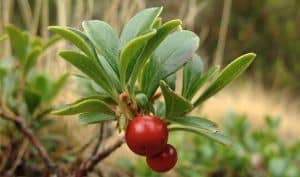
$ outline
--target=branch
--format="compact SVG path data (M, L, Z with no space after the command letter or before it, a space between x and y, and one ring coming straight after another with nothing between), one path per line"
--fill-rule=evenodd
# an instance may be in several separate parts
M99 133L96 144L93 150L92 151L91 156L90 154L90 158L91 158L97 153L100 146L102 142L104 134L104 124L106 123L102 123L99 128Z
M84 162L83 162L79 168L75 173L75 177L83 177L87 175L88 173L88 172L92 171L97 164L104 159L118 148L124 143L124 137L121 137L116 140L110 145L104 148L103 149L103 150L99 152L91 158L90 158Z
M24 119L20 117L16 117L8 113L4 112L0 112L0 117L6 120L14 123L15 125L23 134L31 143L36 149L40 157L44 162L51 173L58 174L58 168L50 158L47 152L42 144L39 140L33 133L32 131L28 126Z

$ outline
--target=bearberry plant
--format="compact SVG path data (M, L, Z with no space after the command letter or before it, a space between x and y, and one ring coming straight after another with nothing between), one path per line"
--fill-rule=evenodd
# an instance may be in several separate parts
M45 134L43 131L54 123L53 119L48 118L52 115L47 114L52 110L54 99L58 94L67 80L68 74L64 74L59 79L55 80L48 75L38 70L34 67L41 55L53 44L60 38L56 35L47 42L35 36L30 36L28 32L19 29L12 25L6 26L6 35L0 37L0 41L7 39L11 42L12 55L1 59L0 64L0 135L9 141L7 143L1 142L1 150L3 149L4 154L1 159L0 177L3 171L8 172L2 175L13 175L18 168L23 168L31 164L38 166L38 160L43 160L50 171L56 169L56 166L50 158L49 153L53 152L59 147L55 144L61 144L62 137L59 133ZM35 171L40 173L40 169L36 168ZM14 152L10 152L10 148L14 148ZM34 148L29 147L31 143ZM40 158L36 158L37 154Z
M176 149L168 143L168 133L175 131L188 131L202 135L223 144L229 145L231 141L219 131L216 124L210 120L199 117L190 112L196 108L218 92L235 79L248 67L255 57L254 53L248 53L237 58L220 72L218 67L213 67L206 72L203 71L203 65L200 57L196 54L199 44L199 38L195 33L182 29L180 20L171 20L164 23L159 16L163 10L160 6L143 10L130 19L119 35L110 25L102 21L96 20L83 21L82 25L83 31L70 27L52 26L48 28L73 44L81 51L62 51L58 54L82 72L81 77L93 82L95 94L81 99L73 103L58 107L52 113L58 115L68 115L79 114L78 118L80 122L88 124L102 123L109 121L116 121L116 130L125 131L125 140L129 148L138 155L145 156L148 166L156 172L166 172L175 166L177 159ZM182 78L176 79L176 75L182 67ZM198 94L199 89L205 86L202 93ZM164 99L159 99L162 94Z

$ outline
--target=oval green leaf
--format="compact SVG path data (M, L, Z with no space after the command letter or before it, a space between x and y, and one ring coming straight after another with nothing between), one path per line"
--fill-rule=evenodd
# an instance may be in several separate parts
M232 62L227 66L224 69L216 79L202 94L196 101L194 104L194 108L195 107L199 105L222 89L232 81L242 74L253 61L256 56L257 55L253 53L249 53L239 57Z
M71 104L69 104L63 105L56 109L51 112L52 114L59 115L71 115L80 113L93 112L99 112L109 114L114 114L114 112L110 107L110 106L105 103L105 102L98 99L90 98L86 98L79 100Z

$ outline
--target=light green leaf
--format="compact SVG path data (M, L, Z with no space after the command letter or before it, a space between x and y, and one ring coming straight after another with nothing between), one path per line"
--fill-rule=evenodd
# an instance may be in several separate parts
M157 29L161 26L162 22L162 18L158 17L157 17L153 25L153 28Z
M126 86L125 85L128 80L131 73L132 69L137 61L138 58L141 52L143 51L144 47L150 38L151 38L156 34L156 30L155 29L150 32L136 38L132 40L128 43L126 45L121 52L120 57L120 77L122 85L122 86Z
M36 47L38 48L35 48L31 51L27 57L26 57L24 66L23 71L24 76L26 76L30 70L36 63L37 60L41 53L42 49L40 47Z
M113 86L104 70L93 60L82 54L76 52L70 51L61 51L59 54L60 56L72 64L88 76L98 84L108 93L114 98L116 98L116 92L114 87Z
M160 87L165 100L166 106L165 118L166 117L170 117L179 116L185 113L186 111L191 109L192 108L192 104L187 100L179 95L178 95L168 87L168 85L163 81L160 82Z
M119 73L118 69L117 60L119 52L119 40L116 32L111 26L106 23L102 21L96 20L90 20L88 21L84 21L82 24L84 30L88 37L92 42L98 51L107 61L116 73Z
M143 75L141 81L141 86L142 92L146 94L150 98L155 92L159 85L159 81L164 79L175 72L179 69L190 59L191 59L198 47L199 43L199 38L193 32L187 31L179 31L171 34L160 44L154 52L148 63L143 70Z
M11 47L13 50L13 54L19 59L23 62L25 59L25 58L27 55L29 47L29 35L25 32L23 32L19 29L12 25L9 25L5 27L10 40L11 46Z
M137 37L144 34L152 29L155 21L160 14L162 10L162 7L155 7L153 8L149 8L142 11L138 13L133 17L129 20L129 21L124 27L120 37L120 47L123 48L128 42Z
M130 82L130 87L133 88L136 81L145 64L153 53L154 51L164 39L180 25L181 25L182 22L179 20L173 20L169 21L158 28L156 33L155 36L150 39L147 44L141 56L139 56L139 58L134 66L133 70L131 75L132 75Z
M89 113L84 113L80 114L78 118L78 122L85 125L88 124L92 124L99 123L103 122L108 121L116 120L116 117L114 115L110 115L97 112L87 112Z
M212 131L218 131L217 125L216 123L204 118L193 116L184 116L180 117L172 117L166 118L166 120L172 123L181 124L179 125L185 126L197 128L204 129Z
M80 113L93 112L99 112L109 114L114 114L114 112L110 106L105 103L105 102L98 99L92 98L85 98L80 100L79 100L71 104L69 104L63 105L58 108L54 109L51 113L57 115L71 115Z
M72 43L73 44L81 50L87 55L90 57L94 57L94 53L90 50L90 46L88 46L88 45L82 37L66 27L55 26L52 26L48 27L49 30L54 32L60 35L65 39Z
M191 100L193 97L205 83L207 81L214 77L218 72L219 71L219 67L218 66L214 66L208 70L207 73L206 73L201 77L197 78L194 82L194 83L187 91L185 96L184 97L189 100Z
M195 107L199 105L222 89L232 81L242 74L253 61L256 55L253 53L249 53L239 57L232 62L227 66L224 69L216 79L202 94L197 100L194 104Z
M180 126L174 126L169 128L169 131L185 131L195 133L209 138L215 141L224 145L228 145L228 146L232 144L232 140L226 136L220 133L221 132L214 131L210 131L202 129L198 129L190 127Z

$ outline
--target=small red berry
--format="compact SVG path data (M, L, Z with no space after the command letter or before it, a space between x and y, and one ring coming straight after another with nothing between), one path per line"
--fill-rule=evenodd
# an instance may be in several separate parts
M148 116L142 115L144 116L138 116L133 119L133 120L129 122L126 133L125 137L126 141L127 144L130 149L137 154L145 156L152 156L157 154L161 152L167 144L168 138L168 131L167 126L163 121L158 118L154 116Z
M147 156L146 160L149 167L153 170L160 173L169 171L170 170L176 165L177 159L177 154L176 149L172 146L168 144L167 145L163 151L159 154L155 156Z

